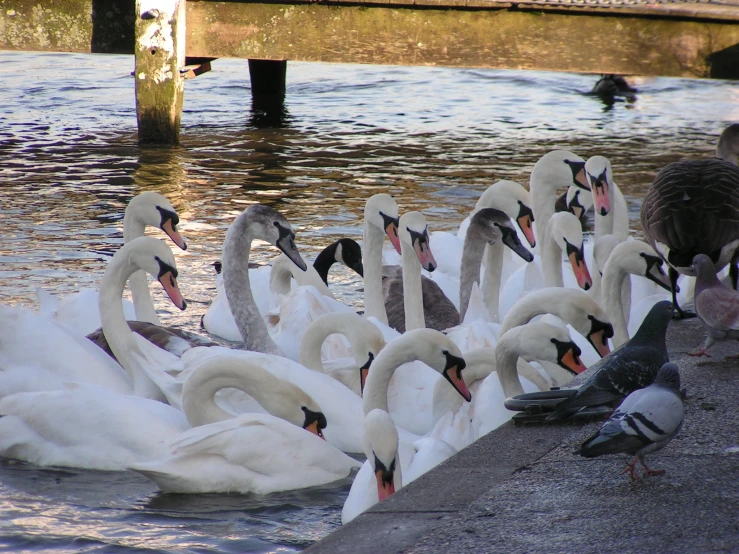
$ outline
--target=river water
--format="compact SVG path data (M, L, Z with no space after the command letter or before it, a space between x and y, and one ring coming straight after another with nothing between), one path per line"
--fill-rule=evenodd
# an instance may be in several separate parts
M180 147L141 147L137 146L132 56L0 52L0 302L36 307L36 287L61 295L86 287L96 287L110 256L122 242L122 214L128 200L140 191L155 190L167 195L180 215L189 250L175 253L188 309L180 314L154 286L154 299L164 321L195 332L215 290L212 262L218 258L226 229L234 217L252 202L263 202L282 212L293 223L301 251L312 260L322 247L343 236L360 239L363 202L375 192L391 192L403 210L423 210L431 229L454 230L484 188L503 177L525 183L536 159L553 148L567 148L585 158L599 153L611 158L616 179L626 195L636 234L640 197L659 169L673 160L712 155L720 129L739 118L739 84L722 81L651 78L629 79L639 90L635 101L608 105L587 94L596 80L593 76L538 72L289 63L287 99L280 128L265 128L252 108L246 60L216 60L213 71L187 82ZM340 510L351 481L320 488L261 497L237 495L160 495L146 480L134 474L48 469L6 461L0 465L0 549L7 551L95 551L282 552L300 550L340 526ZM341 267L333 273L332 287L340 298L361 308L360 280ZM265 262L277 252L261 243L253 251L253 260Z

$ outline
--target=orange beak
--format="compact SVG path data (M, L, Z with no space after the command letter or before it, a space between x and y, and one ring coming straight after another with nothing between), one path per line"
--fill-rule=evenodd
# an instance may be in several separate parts
M364 367L360 368L360 391L363 395L363 391L365 386L369 371L369 367Z
M457 366L452 366L445 371L445 376L451 383L459 393L466 401L470 402L472 397L470 392L466 384L459 374L458 376Z
M594 347L601 357L604 357L610 353L610 349L608 345L607 340L604 340L603 329L592 334L587 337L589 341Z
M536 242L535 237L532 226L532 221L530 215L525 215L517 219L518 225L524 234L528 242L532 248L536 246Z
M574 252L569 254L569 259L578 284L578 286L584 290L589 290L592 286L592 279L589 273L587 266L583 260L578 260Z
M397 253L401 255L401 246L398 234L398 227L396 223L392 222L393 223L388 224L385 230L386 234L394 247Z
M159 276L159 281L168 295L171 301L181 310L186 309L187 305L178 287L176 277L169 271Z
M587 369L582 362L578 356L574 352L571 348L562 358L561 363L569 370L576 374L580 374Z
M586 173L584 167L576 174L575 178L575 182L582 188L586 190L592 190L587 180Z
M610 198L608 188L608 183L602 180L602 186L598 186L600 182L596 182L592 188L593 199L596 213L599 213L602 217L608 214L611 208L610 203Z
M167 219L163 225L162 224L162 229L179 248L183 250L187 250L187 245L185 241L178 231L173 227L171 219Z
M383 480L381 471L377 471L376 476L378 495L379 500L381 501L393 494L395 492L394 481L386 482Z
M324 440L325 440L325 438L321 430L318 425L318 421L314 421L307 426L303 428L314 434Z

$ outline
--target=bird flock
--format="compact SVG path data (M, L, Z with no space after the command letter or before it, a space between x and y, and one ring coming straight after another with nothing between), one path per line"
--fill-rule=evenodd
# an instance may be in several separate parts
M356 473L341 516L344 524L512 417L506 401L561 386L590 366L589 378L578 388L563 389L545 419L553 424L603 405L616 410L578 452L585 457L627 452L635 456L625 471L632 478L662 472L647 466L644 456L665 446L681 429L684 414L678 368L669 361L665 337L670 320L691 315L683 306L695 296L695 310L709 333L701 356L718 340L739 338L739 293L735 292L739 259L739 171L733 139L739 126L731 126L720 140L717 159L675 162L662 169L644 197L641 216L646 243L631 236L625 202L608 159L597 155L586 160L564 149L548 152L533 166L527 188L513 181L498 181L486 190L456 233L431 231L422 212L402 212L390 194L376 194L365 201L363 244L344 238L328 246L311 265L302 258L291 225L282 214L265 205L252 204L230 224L216 268L216 296L201 322L209 338L162 325L150 296L146 273L159 283L175 306L186 309L174 255L166 242L145 235L145 226L161 228L178 248L187 249L175 208L160 194L148 191L131 199L124 217L124 245L113 255L97 290L84 290L60 299L39 290L39 312L0 304L0 456L42 465L139 472L164 491L190 493L231 492L263 494L330 483ZM328 282L332 264L345 264L364 280L364 314L336 300ZM282 252L269 266L250 267L250 245L259 238ZM586 240L581 217L593 206L594 240ZM238 348L221 347L212 337L241 342ZM729 266L729 287L716 274ZM133 302L122 299L128 281Z

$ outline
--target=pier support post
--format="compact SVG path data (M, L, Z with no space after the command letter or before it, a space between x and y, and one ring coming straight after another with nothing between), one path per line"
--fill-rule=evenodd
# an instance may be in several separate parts
M248 59L252 96L252 116L251 121L254 126L261 127L280 127L284 125L286 114L284 103L286 88L286 60L270 60Z
M139 142L175 144L179 142L180 122L183 104L185 76L179 70L185 66L185 0L136 0L135 43L135 87Z

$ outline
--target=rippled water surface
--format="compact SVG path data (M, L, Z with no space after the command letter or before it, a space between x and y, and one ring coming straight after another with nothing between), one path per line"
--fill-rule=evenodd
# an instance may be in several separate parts
M37 286L59 295L98 284L108 258L122 242L122 214L128 200L139 191L156 190L168 196L181 216L189 249L176 252L181 287L191 307L177 314L157 287L153 295L164 321L195 331L214 293L213 261L219 258L224 233L232 219L252 202L263 202L283 212L297 230L299 247L310 260L326 245L343 235L360 239L363 201L378 191L393 193L402 210L422 209L433 229L455 229L482 190L502 177L525 183L536 159L553 148L568 148L585 158L597 154L609 156L636 223L640 196L658 170L669 161L712 154L720 129L739 118L739 85L728 81L632 78L639 91L636 101L607 107L595 97L583 95L596 82L593 76L535 72L289 63L286 109L280 128L266 128L252 108L246 60L217 60L213 71L188 82L179 148L137 146L132 56L0 53L0 300L35 307ZM336 528L349 481L326 487L265 497L158 495L148 481L133 474L44 469L8 462L0 466L0 549L16 552L25 550L110 551L120 549L166 551L281 552L301 549ZM347 271L337 269L332 285L342 299L361 307L360 281ZM277 253L262 243L252 251L255 261L267 261Z

